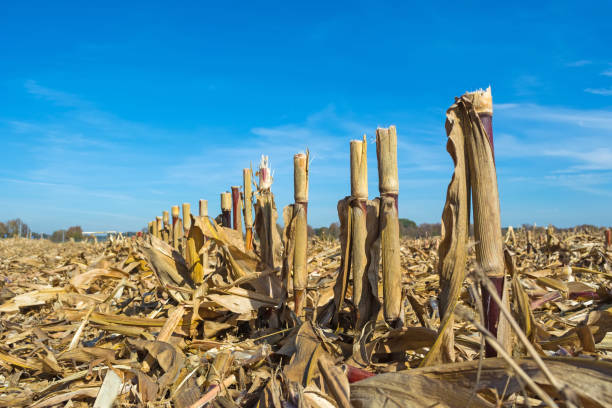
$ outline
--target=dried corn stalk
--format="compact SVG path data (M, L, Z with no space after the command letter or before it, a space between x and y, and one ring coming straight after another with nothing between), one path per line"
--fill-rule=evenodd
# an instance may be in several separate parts
M164 242L169 243L170 241L170 225L169 212L167 211L163 211L163 223L162 238Z
M182 206L183 220L184 236L186 237L188 234L189 230L191 226L191 219L190 204L188 203L183 203Z
M253 250L253 214L252 210L253 206L252 201L253 197L252 188L252 172L251 168L243 168L243 192L244 196L243 200L244 204L243 209L244 214L245 230L245 242L246 250Z
M294 155L294 199L295 203L284 208L283 213L285 228L283 234L283 239L285 246L283 269L283 276L286 288L292 288L294 297L294 310L299 317L302 313L304 297L308 278L307 263L307 217L308 195L308 164L309 156L308 152ZM292 286L290 281L292 276Z
M468 158L474 217L474 231L476 259L479 265L496 287L500 298L507 299L505 280L503 252L503 243L501 233L500 208L494 156L492 125L492 100L490 87L486 91L479 90L465 95L461 98L465 103L466 114L471 125L471 131L466 138L466 149ZM505 329L500 331L500 311L498 306L491 300L489 292L483 289L483 301L485 317L485 326L508 349L509 331ZM496 356L495 351L487 345L487 356Z
M508 302L508 292L504 288L504 265L499 206L499 200L492 144L492 103L490 89L486 91L478 91L464 94L447 112L446 130L449 138L447 148L455 163L455 170L447 191L447 200L442 214L443 237L439 248L440 300L440 309L441 321L438 339L421 365L428 365L438 360L441 348L446 361L454 359L452 331L453 313L465 275L471 187L474 211L475 251L478 264L497 287L500 297ZM483 300L486 326L508 350L510 334L504 318L498 332L499 316L499 308L491 299L487 291L483 287ZM497 353L487 345L487 356L492 356Z
M233 229L238 231L242 234L242 203L240 190L240 186L232 186L231 189L232 197L233 225Z
M231 223L232 201L232 197L230 192L221 193L221 208L222 212L221 216L222 226L227 228L231 228Z
M448 186L446 200L442 214L442 238L438 249L439 259L437 268L440 279L439 308L441 321L438 338L421 364L423 366L431 365L439 361L441 356L445 362L451 362L455 360L454 352L453 315L466 273L467 249L466 245L469 237L470 189L469 169L465 147L465 137L470 131L470 125L464 110L464 104L459 101L447 109L445 126L448 138L447 149L454 163L454 173Z
M273 194L270 189L273 181L273 176L269 164L268 156L262 156L261 159L258 172L256 174L259 178L258 190L256 195L255 212L256 212L255 225L256 232L259 239L260 255L263 263L273 269L282 267L282 248L280 235L276 225L278 216Z
M208 215L208 204L207 200L203 199L200 199L199 202L199 216L202 217L207 217Z
M179 217L180 213L179 206L174 206L171 208L172 222L172 245L174 249L180 252L182 244L183 232L183 228L182 223Z
M399 190L397 160L397 136L395 126L391 126L387 129L381 128L377 129L376 135L380 198L381 202L380 215L380 226L382 258L383 294L383 304L385 320L394 328L402 325L403 317L401 313L401 297L402 273L400 259L398 205L398 194Z
M154 223L155 232L154 235L158 238L160 238L161 234L161 228L162 220L160 216L156 216Z
M372 201L368 201L367 176L367 144L365 134L363 140L350 141L351 195L338 202L338 212L340 223L341 258L340 269L334 290L332 326L338 323L338 315L342 308L347 293L350 277L353 279L353 292L352 301L357 310L355 327L360 328L368 321L376 319L380 306L378 299L378 271L380 255L379 226L380 199L376 199Z

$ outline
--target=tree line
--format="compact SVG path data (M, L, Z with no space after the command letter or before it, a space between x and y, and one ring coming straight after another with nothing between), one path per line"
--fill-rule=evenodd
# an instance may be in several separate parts
M83 234L81 226L72 226L67 229L62 229L54 231L52 234L39 233L33 232L27 223L23 222L20 218L16 218L4 222L0 222L0 238L28 237L34 239L49 239L53 242L60 242L72 240L79 241L83 239Z
M441 235L441 223L427 223L417 224L412 220L405 218L399 218L400 236L410 238L422 238ZM340 237L340 226L338 222L334 222L327 227L314 228L309 225L308 230L310 236L318 236L324 238L334 239Z

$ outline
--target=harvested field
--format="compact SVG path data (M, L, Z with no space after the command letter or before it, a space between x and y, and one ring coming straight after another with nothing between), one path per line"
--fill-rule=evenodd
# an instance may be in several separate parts
M547 405L603 407L612 406L612 249L605 247L603 230L537 233L521 229L509 233L505 240L511 313L525 335L526 345L512 329L510 361L500 357L483 359L478 284L485 276L478 273L473 240L468 246L468 274L460 292L453 325L455 363L434 362L419 368L438 337L439 326L437 257L440 238L400 241L402 280L401 328L387 326L380 306L377 317L356 330L358 318L350 284L334 325L329 313L342 260L340 241L310 239L307 256L308 279L302 316L295 315L292 295L285 299L280 271L265 265L256 253L245 249L241 235L205 217L193 216L189 237L198 243L202 272L201 284L193 281L194 259L185 261L179 252L153 235L135 238L118 237L105 243L77 243L53 244L46 240L0 239L1 304L0 309L0 406L66 407L155 406L200 407L211 401L213 407L256 406L368 407L373 406L532 406ZM381 285L377 304L383 305ZM533 350L542 360L533 359Z

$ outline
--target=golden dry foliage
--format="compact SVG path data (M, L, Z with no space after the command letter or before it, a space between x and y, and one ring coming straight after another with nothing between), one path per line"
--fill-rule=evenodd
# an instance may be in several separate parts
M338 240L311 239L308 244L308 279L304 320L299 321L285 304L280 276L252 251L246 251L242 235L207 218L193 216L188 237L199 257L186 262L178 251L157 238L115 238L106 242L53 244L46 240L0 239L0 319L0 379L3 383L0 404L7 406L132 406L140 404L180 407L200 406L211 401L218 405L274 407L286 404L316 406L413 406L537 406L545 400L534 389L550 394L558 406L571 401L577 406L602 407L611 406L612 354L612 252L605 248L601 231L580 230L561 232L530 231L515 229L515 242L508 244L508 269L512 274L513 314L529 342L544 357L545 373L521 341L513 345L513 369L503 358L484 359L477 383L480 342L476 305L467 289L476 283L470 275L460 287L454 325L456 358L464 362L417 368L438 337L437 296L440 290L436 268L439 237L401 241L399 247L403 274L402 291L410 294L411 307L404 316L405 328L389 329L381 314L355 331L356 314L348 301L339 308L336 325L326 323L326 304L333 301L336 279L343 268L341 244ZM475 270L477 263L471 242L466 255L467 270ZM193 265L201 263L202 282L193 280ZM350 278L346 287L347 299L352 299ZM518 381L518 371L532 382ZM375 299L382 302L380 286ZM373 209L372 219L380 217Z

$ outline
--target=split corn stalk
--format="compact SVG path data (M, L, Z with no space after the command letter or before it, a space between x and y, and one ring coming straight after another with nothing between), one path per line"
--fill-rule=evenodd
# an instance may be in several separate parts
M397 137L395 125L388 128L377 128L376 136L379 182L379 188L381 204L380 211L380 226L382 258L383 296L384 319L393 327L402 326L401 305L402 275L400 257L398 207L398 195L399 189L397 159Z
M245 232L245 246L247 251L253 250L253 223L252 200L253 196L252 189L252 172L251 168L243 168L243 185L244 203L243 210L244 214Z
M238 186L232 186L231 189L232 197L233 225L233 229L242 232L241 206L240 187Z
M267 156L262 156L260 162L258 171L256 174L259 178L259 182L257 189L255 208L256 213L255 218L255 228L259 241L261 258L264 264L274 269L282 267L282 255L281 239L276 224L278 216L273 195L271 191L271 186L273 182L273 175L269 165L269 160Z
M465 137L470 131L470 123L464 112L464 103L459 101L447 109L445 126L448 139L446 148L454 163L454 172L447 189L446 201L442 213L441 233L442 237L438 249L439 261L437 266L440 282L439 310L441 319L438 337L436 341L421 364L422 367L434 364L440 361L451 362L455 361L453 328L454 322L454 312L466 273L467 251L467 244L469 237L470 198L470 184L468 160L465 148Z
M445 360L453 360L453 316L466 271L467 244L469 228L470 192L473 205L476 261L495 286L500 298L508 303L508 292L505 286L504 260L500 218L499 199L494 158L492 131L492 101L490 89L466 93L453 104L447 112L446 130L448 137L447 149L455 164L455 170L447 191L447 197L442 216L442 241L439 248L440 300L440 310L441 322L438 337L421 365L429 365L440 360L440 349ZM508 350L510 341L510 331L505 319L500 320L500 310L496 303L491 301L491 294L483 287L483 302L485 326ZM496 351L487 344L486 356L496 356Z
M232 202L232 198L231 193L227 192L221 193L221 194L222 226L227 228L231 228L231 222Z

